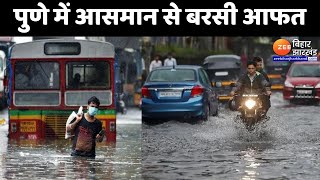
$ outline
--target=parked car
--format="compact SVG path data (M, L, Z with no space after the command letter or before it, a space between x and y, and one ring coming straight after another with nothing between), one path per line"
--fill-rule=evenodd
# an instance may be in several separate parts
M286 75L291 64L291 63L286 61L276 62L272 60L272 55L265 63L265 68L264 68L267 74L269 79L270 79L271 87L272 90L283 90L284 86L285 76Z
M241 74L241 65L240 56L234 55L224 54L226 55L211 55L205 58L203 64L203 66L207 73L209 77L209 79L214 88L215 92L218 94L218 98L220 102L226 102L230 100L231 96L229 96L230 91L232 90L231 83L235 83L238 79Z
M320 97L320 62L318 61L314 62L310 62L306 61L307 62L294 62L290 67L288 72L286 76L286 79L284 83L283 96L284 99L288 100L293 103L300 102L312 102L319 103Z
M174 67L160 67L151 71L148 76L141 91L142 95L142 103L141 107L142 111L142 122L147 123L161 121L166 119L187 120L190 122L198 122L198 120L208 120L211 115L218 115L218 98L205 71L201 66L187 65L178 65Z

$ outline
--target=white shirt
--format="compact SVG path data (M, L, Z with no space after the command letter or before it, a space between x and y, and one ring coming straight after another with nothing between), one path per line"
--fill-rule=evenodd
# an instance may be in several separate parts
M171 66L175 65L176 67L177 63L175 58L167 59L169 58L165 59L164 64L164 66Z
M157 60L153 60L150 64L149 71L150 72L155 68L163 66L162 65L162 64L161 60L155 61Z
M144 58L141 58L142 66L142 70L145 70L145 62Z

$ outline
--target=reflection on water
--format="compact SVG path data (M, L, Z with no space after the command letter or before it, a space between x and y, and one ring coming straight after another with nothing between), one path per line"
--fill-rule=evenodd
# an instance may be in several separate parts
M244 160L247 162L245 167L246 167L245 171L246 175L241 179L246 180L256 179L257 175L259 175L256 171L256 170L260 165L260 163L257 163L255 157L255 150L250 150L250 149L244 153L247 153L244 156Z
M36 178L41 179L118 179L141 179L141 174L140 170L141 166L141 125L138 124L134 125L122 124L117 126L117 130L121 135L117 136L117 143L97 143L95 158L77 157L70 156L72 144L70 140L17 140L9 140L6 138L8 142L2 144L0 148L0 163L1 167L0 172L1 178L10 179L32 179Z

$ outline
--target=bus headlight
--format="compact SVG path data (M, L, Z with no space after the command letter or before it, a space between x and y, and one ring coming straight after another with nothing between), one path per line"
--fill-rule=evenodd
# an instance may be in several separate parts
M249 109L252 109L256 104L256 102L254 100L250 99L245 102L245 106Z

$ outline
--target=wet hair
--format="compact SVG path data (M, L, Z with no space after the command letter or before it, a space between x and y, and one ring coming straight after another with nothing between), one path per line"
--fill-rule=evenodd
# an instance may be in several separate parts
M100 105L100 101L96 96L92 96L92 97L88 99L88 106L91 102L97 105L98 108Z
M78 73L76 73L75 76L75 78L79 78L80 80L81 75Z
M247 67L250 65L254 65L255 68L257 66L257 63L254 61L248 61L247 63Z
M76 73L74 77L74 81L80 82L81 76L79 73Z
M253 61L256 62L262 62L264 60L260 57L256 57L258 56L254 57L253 56Z

